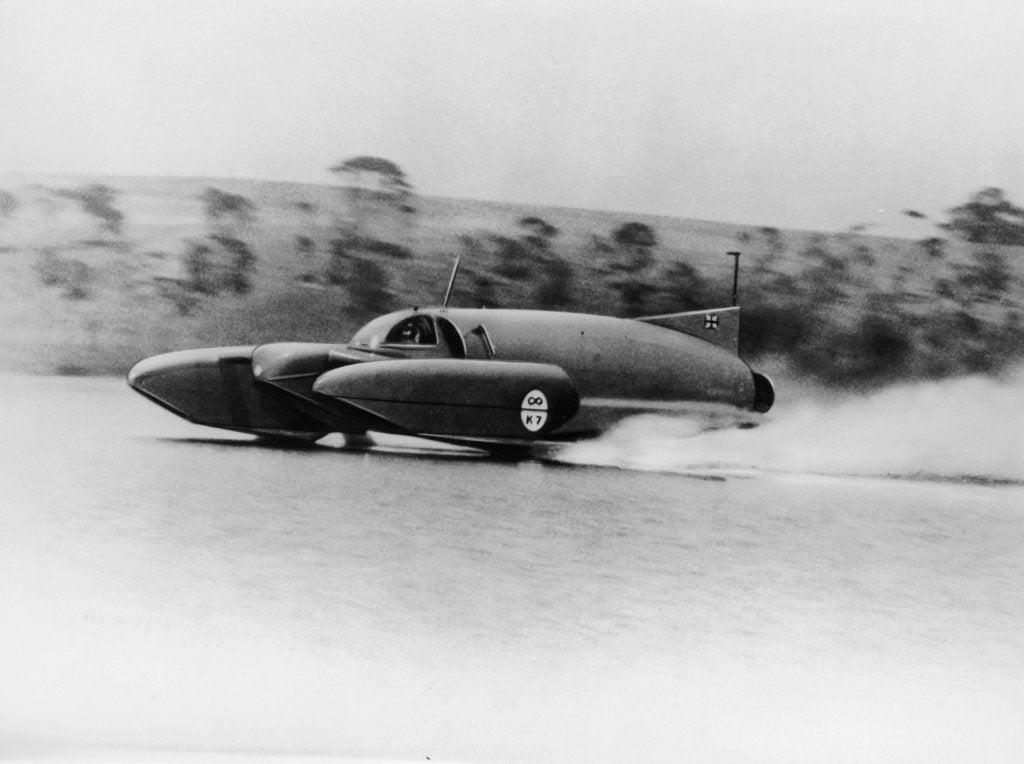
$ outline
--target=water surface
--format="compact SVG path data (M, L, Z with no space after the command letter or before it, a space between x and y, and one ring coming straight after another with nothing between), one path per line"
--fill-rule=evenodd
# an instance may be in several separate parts
M0 521L0 753L58 747L212 750L425 760L658 761L1020 761L1024 750L1024 498L1017 471L1024 449L1003 416L976 405L973 416L937 423L934 406L921 405L916 426L908 391L814 409L791 408L759 430L698 434L679 420L638 420L599 442L571 447L556 464L495 462L466 453L394 442L375 452L346 452L333 441L313 449L268 448L239 436L193 427L132 394L120 380L0 377L2 491ZM987 383L985 402L1012 405L1006 386ZM970 422L991 441L988 459L976 458ZM959 434L953 445L928 450L942 426ZM937 388L950 401L968 381Z

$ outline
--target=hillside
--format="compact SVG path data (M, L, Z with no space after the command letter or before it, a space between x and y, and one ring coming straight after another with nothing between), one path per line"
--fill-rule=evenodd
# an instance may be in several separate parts
M414 197L411 211L396 210L372 194L360 196L329 186L202 178L45 177L0 180L8 198L0 222L0 370L35 373L121 374L143 356L177 348L290 340L342 342L369 317L401 306L439 303L455 254L464 257L452 304L560 309L630 316L728 304L731 287L731 250L743 251L739 294L745 310L741 349L746 357L839 385L874 384L901 377L932 377L1002 368L1024 357L1024 251L1018 248L794 231L672 218L425 197ZM90 199L82 190L99 183L108 189L106 198Z

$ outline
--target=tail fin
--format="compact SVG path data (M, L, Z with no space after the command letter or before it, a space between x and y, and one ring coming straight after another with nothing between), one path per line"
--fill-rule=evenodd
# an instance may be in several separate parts
M738 354L739 322L740 307L733 307L640 317L635 320L659 326L690 335L725 348L734 354Z

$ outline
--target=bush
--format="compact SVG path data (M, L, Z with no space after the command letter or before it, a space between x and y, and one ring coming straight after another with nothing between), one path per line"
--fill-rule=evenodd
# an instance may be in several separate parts
M920 241L919 244L929 257L938 259L944 257L946 250L946 240L939 237L930 237Z
M189 245L184 257L186 275L185 284L194 291L211 295L227 290L237 294L246 294L251 290L250 277L256 259L248 245L239 239L225 236L216 235L208 237L204 242L194 242Z
M532 262L532 253L527 244L520 240L496 235L491 238L497 248L496 255L498 262L494 271L499 275L512 280L521 280L529 277L533 271Z
M653 230L645 224L637 222L629 222L622 225L613 232L613 240L621 247L652 247L657 245L657 239Z
M60 287L64 289L64 298L71 300L81 300L89 298L91 291L90 286L94 279L94 270L86 263L77 259L64 259L53 249L45 249L39 253L36 261L35 268L41 283L45 286Z
M86 263L80 260L74 259L67 262L68 267L64 295L69 300L84 300L90 296L90 285L94 277L93 269Z
M631 273L635 273L649 268L654 262L653 248L658 244L654 230L645 224L637 222L628 222L615 229L612 234L612 238L619 249L621 260L612 267Z
M619 293L621 308L621 315L630 316L639 316L648 314L647 305L649 298L658 291L656 286L640 278L634 278L613 283L611 287Z
M360 237L354 246L366 252L382 255L403 260L412 258L413 254L409 249L401 245L395 243L369 238L364 238Z
M255 205L248 199L241 195L224 192L217 189L208 187L204 191L202 198L206 216L211 223L227 218L232 219L236 224L243 225L250 223L255 213Z
M186 285L194 291L206 294L214 294L218 291L217 282L211 258L211 248L201 243L191 243L188 248L185 255Z
M230 263L223 279L223 286L236 294L244 294L249 292L251 287L249 277L254 267L256 259L248 245L240 239L223 236L210 236L212 240L218 243L230 256Z
M344 285L347 281L349 266L348 262L351 258L348 252L344 239L335 239L330 242L329 248L330 252L324 276L326 283L333 285Z
M63 283L67 272L66 262L52 249L48 248L39 252L35 265L35 269L41 283L45 286L58 286Z
M333 240L330 245L331 254L338 253L346 255L351 251L357 250L365 253L390 257L401 260L413 258L413 252L403 245L370 237L366 237L353 233L348 233Z
M519 219L519 226L524 229L523 240L532 246L542 250L546 250L550 249L551 239L559 234L559 229L536 216L529 216Z
M74 189L59 189L53 192L56 196L77 201L85 212L98 220L101 234L105 232L117 236L121 234L125 215L113 206L116 195L116 190L102 184L92 184Z
M959 268L958 281L960 286L966 289L974 297L997 299L1004 294L1008 287L1011 279L1011 273L1005 261L998 253L986 250L975 253L972 264Z
M671 313L712 307L712 297L707 282L691 264L680 261L672 264L665 269L657 280L660 286L653 304L648 307L655 313Z
M180 315L185 316L189 315L195 307L199 305L199 300L188 284L176 279L157 277L154 281L161 296L174 304Z

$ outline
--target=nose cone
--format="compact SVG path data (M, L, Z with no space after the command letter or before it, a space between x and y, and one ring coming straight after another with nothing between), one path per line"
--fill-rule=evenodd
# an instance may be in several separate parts
M262 435L310 441L323 436L329 429L323 421L295 408L292 396L270 385L258 383L253 374L254 346L239 346L174 352L145 359L132 368L128 375L128 384L141 394L174 413L194 423Z
M152 356L136 363L128 373L127 382L132 388L144 393L154 391L160 387L160 379L166 375L175 373L179 369L195 362L204 351L180 351Z
M137 363L130 371L127 378L128 384L139 393L190 421L214 425L232 424L232 392L229 388L233 375L226 372L242 363L248 369L253 347L230 347L172 352L151 357Z

